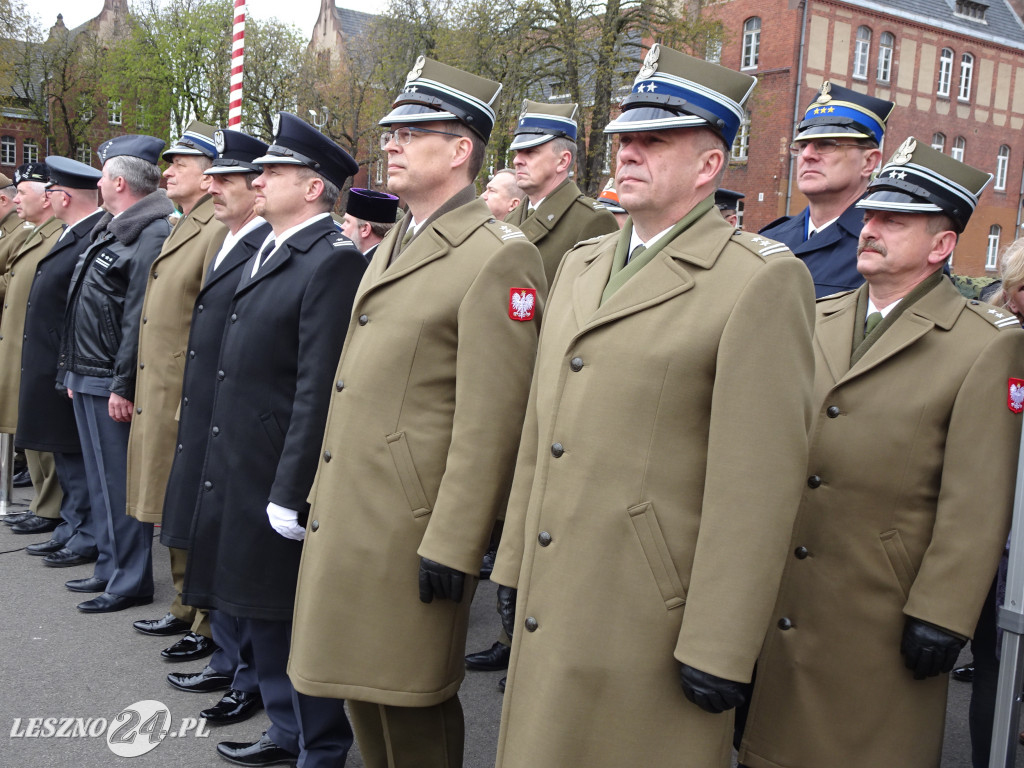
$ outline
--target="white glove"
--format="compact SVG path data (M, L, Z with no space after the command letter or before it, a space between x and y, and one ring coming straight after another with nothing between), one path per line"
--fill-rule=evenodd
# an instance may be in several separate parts
M278 534L288 539L299 541L304 541L306 530L298 524L298 513L273 503L268 503L267 514L270 524Z

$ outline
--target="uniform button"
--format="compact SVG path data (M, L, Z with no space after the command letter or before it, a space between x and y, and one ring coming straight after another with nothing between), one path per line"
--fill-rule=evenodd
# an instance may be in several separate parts
M36 276L42 275L41 274L41 269L37 269Z
M784 617L778 620L777 625L779 629L784 631L793 628L793 623L788 617Z
M319 529L319 524L318 520L313 520L310 525L311 531L315 532Z
M144 316L142 319L143 324L145 324L148 322L148 318Z
M201 313L204 309L204 307L202 304L198 304L200 305L197 305L197 311Z
M205 481L204 484L204 489L208 491L213 489L213 485L211 481Z
M359 316L358 321L360 325L364 325L365 326L368 322L368 316L365 314L363 314Z
M225 376L225 372L223 370L219 370L217 374L218 380L224 380Z
M178 453L182 452L183 448L183 446L182 444L178 444L177 447L177 451Z
M534 617L526 617L524 624L527 631L532 632L536 630L539 625L537 621Z
M237 315L238 314L234 313L230 316L230 321L234 324L237 320Z
M189 401L188 397L184 397L183 400L184 405L186 405L186 407L189 403Z
M154 280L158 278L158 273L154 272L153 275L152 274Z
M826 413L829 418L837 418L840 414L840 410L837 406L833 405L834 406L830 406L826 409Z
M808 549L804 546L800 546L795 549L794 554L797 559L805 559L808 557L809 553Z
M557 458L562 456L564 452L564 448L561 443L555 442L551 447L551 452L554 457Z
M189 353L189 358L194 360L195 354L194 350L190 350Z
M971 300L971 305L977 305L980 303L976 300Z
M212 435L215 436L219 435L220 431L218 426L213 426L211 430Z
M570 362L571 371L578 372L583 368L583 362L582 358L578 357L574 357Z
M29 302L31 301L27 302L26 307L31 307L31 302Z
M139 414L143 413L142 412L142 408L141 407L137 407L136 409L136 413Z
M543 531L538 534L538 540L541 546L547 547L552 541L552 537L549 532Z
M815 489L819 487L823 483L820 477L816 475L812 475L807 479L807 484L810 488Z
M323 457L325 462L329 462L331 460L332 456L330 450L325 450L323 454Z
M344 388L344 384L343 380L338 380L335 385L338 392L341 392Z
M144 369L145 368L145 364L141 362L140 361L139 366L140 370Z

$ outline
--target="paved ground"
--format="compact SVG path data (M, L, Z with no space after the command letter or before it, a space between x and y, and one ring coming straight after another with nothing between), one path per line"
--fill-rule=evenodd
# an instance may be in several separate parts
M5 768L108 768L112 766L226 766L215 754L215 743L222 740L253 741L268 724L264 715L198 736L191 727L200 710L215 703L219 694L188 694L169 687L164 678L169 671L197 671L203 664L174 665L163 662L158 653L173 640L143 636L131 629L132 620L162 616L172 597L165 551L157 542L154 546L156 586L155 604L113 614L85 615L74 609L83 596L65 590L64 581L91 575L91 566L62 569L47 568L21 550L28 544L44 540L45 536L16 536L0 525L0 598L4 619L0 624L0 767ZM69 738L12 736L27 731L29 718L79 718L78 728L99 730L125 708L146 699L163 703L170 712L171 734L148 753L131 759L114 755L103 737L78 736ZM502 700L496 686L501 673L468 673L460 695L467 715L466 768L492 767ZM941 768L970 767L966 719L969 685L951 682L945 750ZM478 591L470 629L469 650L488 648L496 632L493 585L485 582ZM356 748L348 759L349 768L363 768ZM1024 768L1024 752L1016 760L1016 768ZM26 502L28 493L21 491L16 498Z

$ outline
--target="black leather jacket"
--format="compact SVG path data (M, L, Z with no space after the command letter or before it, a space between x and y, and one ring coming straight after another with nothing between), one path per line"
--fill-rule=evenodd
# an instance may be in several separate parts
M140 317L149 271L171 229L167 219L174 209L162 190L157 190L136 203L116 218L106 213L92 233L93 241L78 262L70 285L58 366L58 380L62 382L65 372L112 379L111 391L134 401L136 363Z

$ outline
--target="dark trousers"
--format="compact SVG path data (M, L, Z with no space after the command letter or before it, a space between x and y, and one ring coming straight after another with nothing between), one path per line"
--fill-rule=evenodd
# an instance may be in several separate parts
M66 453L54 452L53 456L55 461L57 477L63 493L60 511L62 522L50 537L77 554L88 557L96 555L97 549L90 520L90 500L87 474L82 453Z
M252 641L249 635L248 626L244 621L217 610L209 610L209 616L213 639L218 646L218 650L213 655L208 663L210 667L222 674L233 674L232 689L253 693L260 690L253 659Z
M983 605L971 645L973 654L975 671L969 708L969 726L971 737L973 768L988 768L989 763L999 671L999 662L996 655L997 651L996 585L995 581Z
M290 646L291 622L250 619L238 619L239 624L251 639L257 679L265 710L271 722L267 733L276 745L299 756L298 768L342 768L354 739L344 708L344 700L306 696L295 691L286 671Z
M111 594L125 596L152 596L154 591L151 555L153 524L141 522L126 514L126 470L129 424L114 421L109 415L107 398L75 391L73 402L88 480L92 523L91 528L99 554L94 573L95 577L108 582L106 591Z

